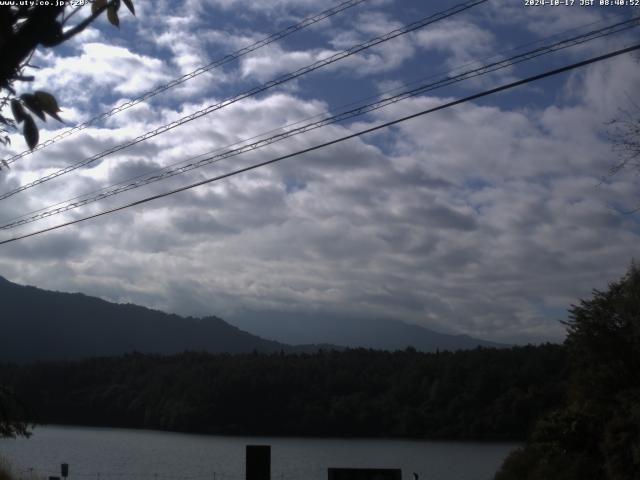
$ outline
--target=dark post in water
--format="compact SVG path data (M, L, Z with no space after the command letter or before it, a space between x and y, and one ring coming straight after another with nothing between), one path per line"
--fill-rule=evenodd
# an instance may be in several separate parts
M246 445L246 480L270 480L271 476L271 467L270 460L271 449L270 445Z

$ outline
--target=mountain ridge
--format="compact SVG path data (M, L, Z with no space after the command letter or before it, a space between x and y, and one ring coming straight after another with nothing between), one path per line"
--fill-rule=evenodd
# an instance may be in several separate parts
M355 347L400 350L411 346L424 351L469 349L479 346L502 346L464 336L441 334L420 327L393 322L386 322L387 332L374 327L381 321L369 320L342 329L342 340L354 339L358 334L369 341L324 341L319 334L318 340L288 342L271 339L273 335L250 331L241 325L233 324L213 315L200 318L181 316L130 303L120 304L84 294L51 291L32 286L18 285L0 276L0 297L2 311L0 343L0 360L21 362L72 360L94 357L114 356L132 352L170 354L192 351L235 354L255 352L268 353L309 353L322 349L341 349ZM399 324L401 329L415 329L409 334L397 335L395 343L389 341ZM325 323L333 323L340 330L340 320L325 319ZM432 342L420 341L425 335L432 338ZM279 322L265 317L265 322L275 324ZM371 341L377 336L386 342Z
M307 343L313 337L315 343L327 343L349 348L368 348L390 350L401 350L410 346L425 352L433 352L440 350L472 349L480 346L490 348L506 348L511 345L475 338L465 334L454 334L438 332L421 326L400 321L381 318L371 318L339 317L323 315L299 315L275 314L250 315L228 320L232 324L266 338L287 343ZM266 322L263 317L269 318Z
M200 318L184 317L129 303L120 304L79 293L54 292L30 286L22 286L0 277L0 298L2 302L2 318L0 324L3 334L0 338L0 360L24 362L35 361L70 360L101 356L111 356L137 351L147 353L174 354L189 350L216 353L280 352L316 351L320 346L292 346L264 339L244 331L214 316Z

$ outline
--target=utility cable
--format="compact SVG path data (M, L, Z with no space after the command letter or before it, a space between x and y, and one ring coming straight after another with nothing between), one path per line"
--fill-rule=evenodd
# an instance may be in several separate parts
M328 18L369 0L348 0L315 15L306 18L299 22L240 49L192 71L155 88L131 100L121 104L106 112L100 114L57 135L39 144L32 150L26 150L9 158L5 159L6 164L10 164L21 158L25 157L34 152L42 149L72 135L116 114L132 107L198 76L219 67L277 41Z
M132 140L115 146L98 154L35 180L10 191L0 195L0 201L14 195L90 164L107 156L166 132L172 129L221 109L232 104L282 84L377 45L453 16L477 5L487 2L489 0L473 0L455 6L442 12L437 13L392 31L368 41L357 45L312 64L289 73L223 101L209 106L168 124L164 125L137 137Z
M551 70L469 96L387 122L326 142L249 166L197 182L166 192L152 196L118 207L107 210L88 216L1 241L0 245L7 244L100 217L166 197L207 184L227 178L294 157L330 146L413 119L487 96L575 69L640 49L640 43L632 46L614 51L582 61Z
M516 64L626 30L640 25L640 16L635 18L579 35L496 62L485 65L454 76L450 76L435 82L421 85L417 87L344 112L279 133L252 143L231 150L218 149L198 156L190 161L179 162L180 166L171 166L158 170L151 176L146 177L142 176L104 188L96 192L83 195L15 218L0 226L0 230L11 229L105 199L109 197L187 172L232 157L267 146L285 139L377 110L423 93L512 66ZM223 151L211 157L211 152ZM207 155L208 157L196 160Z
M342 105L335 109L343 109L361 104L368 100L379 98L401 91L429 79L436 78L444 73L452 76L456 72L468 67L497 59L505 59L507 54L520 51L533 46L543 44L553 39L557 39L575 32L609 22L609 19L599 19L543 38L521 44L515 47L503 50L482 60L472 60L451 69L435 73L410 81L403 81L401 86L394 87L375 95L371 95ZM325 116L325 114L321 113L278 127L226 145L200 154L191 158L173 163L161 169L162 170L181 164L191 162L215 152L220 152L224 150L265 136L272 133L283 131L288 128ZM43 208L37 209L7 220L7 222L12 222L43 211L49 209L84 198L88 195L95 194L145 177L158 171L154 170L121 180L114 184L61 201ZM625 16L616 13L610 18L620 20Z

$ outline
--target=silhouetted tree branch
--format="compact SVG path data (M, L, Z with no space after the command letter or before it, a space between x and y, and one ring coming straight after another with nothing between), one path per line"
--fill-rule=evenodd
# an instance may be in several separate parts
M109 22L115 26L119 26L118 12L121 5L121 0L94 0L87 4L90 8L90 13L75 25L65 29L65 25L84 7L71 8L65 5L33 6L0 6L0 90L6 92L2 100L1 107L11 105L13 119L0 114L0 141L6 145L9 141L8 132L16 129L18 124L23 124L23 134L28 146L33 149L39 141L38 129L32 114L44 121L48 115L60 121L57 114L60 110L54 96L47 92L39 91L18 96L14 87L15 82L29 82L36 78L32 75L25 75L25 70L33 68L29 63L31 57L38 47L51 48L57 46L79 34L88 27L105 11ZM132 14L136 14L131 0L122 0ZM72 10L67 14L67 8Z
M631 98L628 98L629 102L629 107L620 111L619 118L612 120L609 124L610 127L609 136L613 144L614 151L618 154L620 161L610 168L610 174L616 174L627 168L631 168L640 171L640 105Z

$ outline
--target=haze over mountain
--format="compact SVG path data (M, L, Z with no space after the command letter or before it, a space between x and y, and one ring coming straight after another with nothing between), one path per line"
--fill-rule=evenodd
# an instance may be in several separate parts
M286 338L290 343L310 345L290 345L285 342L264 339L213 316L202 318L184 317L130 304L117 304L78 293L65 293L49 291L30 286L21 286L0 277L0 297L2 312L0 323L0 360L21 362L57 360L70 360L89 357L118 355L129 352L172 354L187 350L217 353L276 352L308 352L323 348L332 348L336 345L394 350L412 346L423 351L452 350L501 345L464 336L440 334L420 327L392 321L370 320L348 321L326 318L321 322L296 323L293 318L274 318L265 314L262 323L256 322L245 326L269 338Z
M440 333L417 325L408 324L401 321L379 318L367 319L308 314L304 316L265 312L261 314L239 316L228 321L240 328L254 333L262 337L290 344L325 343L349 347L358 347L389 350L400 350L410 346L422 351L431 352L438 350L451 350L472 349L480 346L502 348L508 345L479 339L464 335Z

